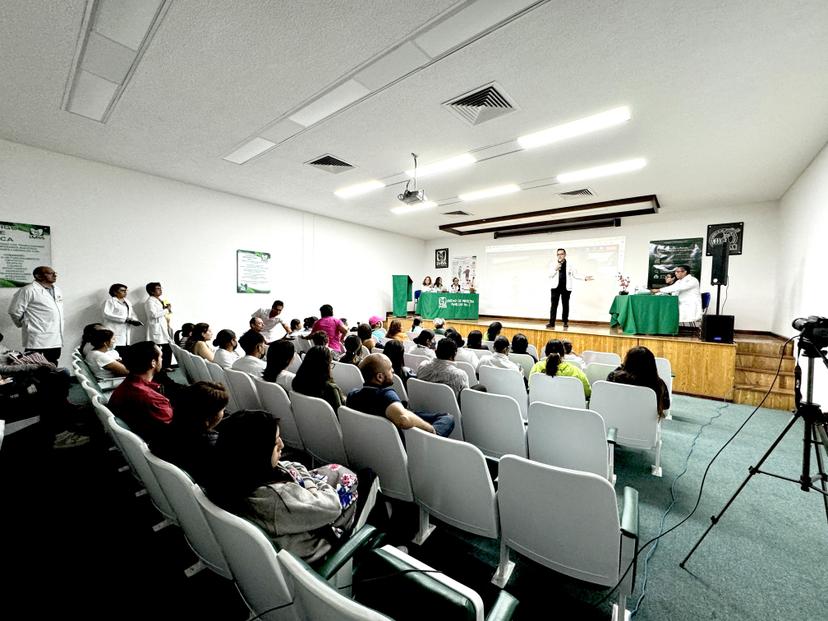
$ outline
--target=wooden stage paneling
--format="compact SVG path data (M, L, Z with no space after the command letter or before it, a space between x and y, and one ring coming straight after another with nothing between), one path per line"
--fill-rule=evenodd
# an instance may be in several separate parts
M487 317L485 321L447 320L446 327L453 327L465 336L472 330L481 330L485 334L486 328L491 321L501 321L503 326L502 334L510 338L517 333L523 333L542 355L546 342L553 338L569 340L577 353L587 350L617 353L623 358L627 350L635 346L644 346L650 349L656 357L664 357L670 360L675 377L673 387L674 392L729 400L733 399L736 367L736 345L703 342L697 338L680 336L672 337L627 335L605 325L577 325L570 323L569 329L547 329L543 322L522 321L503 318ZM403 327L407 330L410 326L410 319L403 320ZM431 320L423 320L424 325L431 327Z

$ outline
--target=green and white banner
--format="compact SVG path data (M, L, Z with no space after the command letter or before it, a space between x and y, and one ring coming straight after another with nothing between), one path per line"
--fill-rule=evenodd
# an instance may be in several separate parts
M19 223L0 222L0 288L9 288L25 286L33 281L32 272L37 266L51 266L51 235L49 226Z
M678 265L687 265L691 268L689 273L701 281L701 265L703 253L703 237L678 239L649 241L649 257L648 288L659 288L665 285L665 275L674 271Z
M237 250L237 293L271 293L271 253L243 250Z

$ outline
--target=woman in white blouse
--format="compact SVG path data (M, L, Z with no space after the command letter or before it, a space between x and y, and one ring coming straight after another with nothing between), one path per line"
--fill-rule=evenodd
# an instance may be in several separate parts
M212 344L217 348L214 353L213 361L224 369L231 368L234 362L238 360L240 357L236 350L238 345L236 334L231 330L227 329L221 329Z
M99 381L121 379L128 375L128 371L122 362L119 355L114 349L114 333L110 330L105 328L96 331L90 335L90 342L92 349L86 354L85 359L90 369Z
M124 353L122 349L130 345L130 326L138 326L143 325L137 319L131 306L126 300L128 289L126 285L119 283L114 283L109 289L109 298L103 303L103 325L113 332L115 346L122 355Z

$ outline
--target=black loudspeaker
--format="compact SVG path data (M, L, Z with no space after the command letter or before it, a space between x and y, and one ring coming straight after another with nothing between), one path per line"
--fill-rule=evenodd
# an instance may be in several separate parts
M704 315L702 321L702 340L709 342L733 343L734 331L734 316L730 315Z
M729 245L726 241L721 244L714 247L712 251L711 285L727 285L728 278L729 256Z

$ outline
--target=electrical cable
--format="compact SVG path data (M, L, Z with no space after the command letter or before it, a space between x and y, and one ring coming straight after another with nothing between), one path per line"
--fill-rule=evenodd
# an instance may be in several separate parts
M728 283L725 287L725 293L724 300L722 303L721 307L721 311L723 312L728 298L728 294L730 285L732 282L732 276L728 276Z

